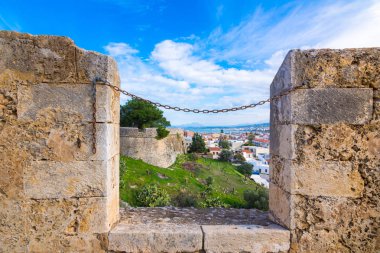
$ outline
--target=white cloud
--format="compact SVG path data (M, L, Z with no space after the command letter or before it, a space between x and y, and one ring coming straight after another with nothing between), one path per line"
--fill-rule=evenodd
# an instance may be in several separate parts
M125 43L110 43L105 48L109 54L115 57L118 63L122 81L122 87L146 98L176 106L211 109L235 106L256 102L269 97L269 86L287 51L293 48L318 48L325 47L338 48L380 46L380 1L323 1L317 6L311 2L306 5L300 5L296 2L279 9L264 13L261 9L257 9L250 17L237 26L224 33L221 28L215 29L208 38L203 40L193 35L188 38L180 38L181 42L166 40L156 44L148 60L144 60L137 56L138 51ZM181 124L191 122L199 122L206 125L234 124L254 122L263 122L269 120L269 107L266 105L253 110L217 115L197 115L166 111L165 114L173 124ZM226 61L232 65L221 64L220 61Z
M298 48L310 47L317 48L325 47L336 48L359 47L380 46L380 13L380 2L373 0L367 1L319 1L317 6L313 0L300 5L297 1L278 10L264 13L261 9L256 10L251 17L225 33L219 27L209 36L208 43L214 48L213 57L220 60L235 61L245 62L255 58L264 59L273 52ZM287 14L275 23L271 23L284 13Z
M180 80L187 80L188 82L196 84L198 88L207 88L211 87L226 88L236 88L236 91L232 91L233 92L241 93L250 90L255 90L260 91L268 85L272 78L273 72L269 70L245 70L234 68L225 68L215 63L209 59L202 59L196 56L195 57L196 48L195 46L187 43L180 43L169 40L166 40L156 45L152 53L152 58L158 66L160 66L165 73L173 78ZM232 90L226 90L227 93Z
M138 50L137 50L133 48L129 45L125 43L109 43L106 47L105 45L105 49L108 53L110 55L114 57L131 55L134 54L138 53Z

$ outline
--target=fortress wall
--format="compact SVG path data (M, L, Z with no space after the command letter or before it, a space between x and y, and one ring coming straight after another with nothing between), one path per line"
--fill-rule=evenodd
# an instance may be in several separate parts
M272 219L291 230L291 252L379 252L380 245L380 152L380 48L367 48L369 49L322 50L293 50L288 53L271 86L271 96L278 94L291 87L306 84L303 88L271 103L271 156L270 211Z
M0 252L105 252L104 238L113 225L119 220L119 94L114 92L108 87L97 84L96 107L96 153L93 153L93 90L92 81L94 77L99 77L115 85L119 85L119 78L115 61L110 57L78 48L73 41L65 37L47 36L35 36L13 32L0 31L0 181Z
M160 140L156 140L157 133L155 128L149 128L142 130L136 128L120 127L120 148L121 154L137 159L140 159L150 164L161 167L167 168L175 162L177 155L186 153L186 149L184 143L184 134L182 129L167 129L171 131L168 136Z

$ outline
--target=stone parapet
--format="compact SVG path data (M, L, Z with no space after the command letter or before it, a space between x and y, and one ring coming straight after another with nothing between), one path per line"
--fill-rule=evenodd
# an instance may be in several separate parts
M73 41L65 37L47 36L35 36L13 32L0 31L0 201L0 252L105 252L102 234L107 233L119 218L119 95L110 88L100 84L96 84L96 120L95 129L92 123L94 98L92 80L97 76L119 87L119 78L115 61L110 57L78 48ZM96 153L93 152L94 135L95 130Z
M160 140L156 139L157 135L156 128L147 128L143 130L139 130L138 128L120 127L120 150L122 155L128 156L136 159L140 159L150 164L161 167L168 167L175 162L177 155L186 153L184 142L184 131L181 129L167 128L170 132L168 136Z
M379 194L380 190L380 126L377 94L380 88L380 48L369 49L325 50L293 50L288 53L271 86L271 96L276 95L292 87L304 84L302 88L280 99L271 102L271 125L270 202L270 213L273 220L291 230L291 252L378 252L379 248L378 229L380 222Z
M150 128L140 129L132 127L121 127L120 130L120 136L123 137L127 137L146 138L153 138L157 137L157 128ZM168 128L166 129L170 131L168 135L172 135L179 134L183 136L185 130L181 129L172 128Z

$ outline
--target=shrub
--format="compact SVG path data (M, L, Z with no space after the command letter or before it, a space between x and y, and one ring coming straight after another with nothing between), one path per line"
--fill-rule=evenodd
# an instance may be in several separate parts
M249 163L244 163L240 165L237 168L236 167L237 171L246 176L250 176L252 173L253 165Z
M160 126L159 127L158 126L156 130L157 132L156 140L157 139L159 140L164 138L168 136L170 132L170 131L165 128L166 127Z
M236 162L242 163L246 161L245 157L240 153L236 153L238 154L235 154L234 158Z
M170 204L170 198L167 192L163 189L157 187L157 185L153 184L151 185L146 185L144 186L138 190L136 195L136 199L138 206L149 207L153 207L166 206Z
M227 140L219 140L219 147L223 149L229 149L231 145L230 144Z
M259 188L255 190L246 190L243 195L244 197L244 199L247 203L247 208L255 208L263 210L268 210L269 206L268 201L268 190L264 188Z
M213 178L210 176L206 178L206 182L207 186L208 186L212 185L213 181Z
M231 160L233 156L233 153L231 151L227 150L222 150L219 155L219 160L221 161L225 161L227 162Z
M187 155L189 160L192 161L197 161L199 157L196 153L191 153Z
M200 203L200 207L204 208L211 207L221 207L225 208L229 207L229 205L225 203L223 203L221 199L219 197L209 196L208 197L204 199L205 200Z
M182 168L188 171L193 172L191 173L195 176L199 175L199 174L201 171L202 165L195 162L185 162L182 164Z
M196 197L186 192L181 192L174 198L173 203L174 205L178 207L193 207L197 206L197 201Z

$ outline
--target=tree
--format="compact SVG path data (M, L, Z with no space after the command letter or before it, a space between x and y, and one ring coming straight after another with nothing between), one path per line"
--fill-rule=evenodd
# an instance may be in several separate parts
M234 159L238 162L242 163L246 161L245 157L240 153L236 153L238 154L235 154Z
M233 156L233 153L231 151L223 149L220 153L219 155L219 159L220 161L224 161L228 162L228 161L232 160Z
M253 165L249 163L246 163L246 162L242 164L237 167L237 171L242 174L246 176L250 176L252 173Z
M226 140L221 140L223 139L219 140L219 147L223 149L229 149L230 147L230 143Z
M197 133L195 133L192 139L192 142L189 148L189 152L192 153L202 153L206 152L206 146L204 141L201 135Z
M251 133L248 135L248 142L245 143L244 146L253 146L253 141L255 138L255 134Z
M141 129L152 127L165 127L170 126L170 122L163 116L163 112L155 106L145 101L137 99L130 99L126 104L121 106L120 111L120 125L123 127L137 127Z

